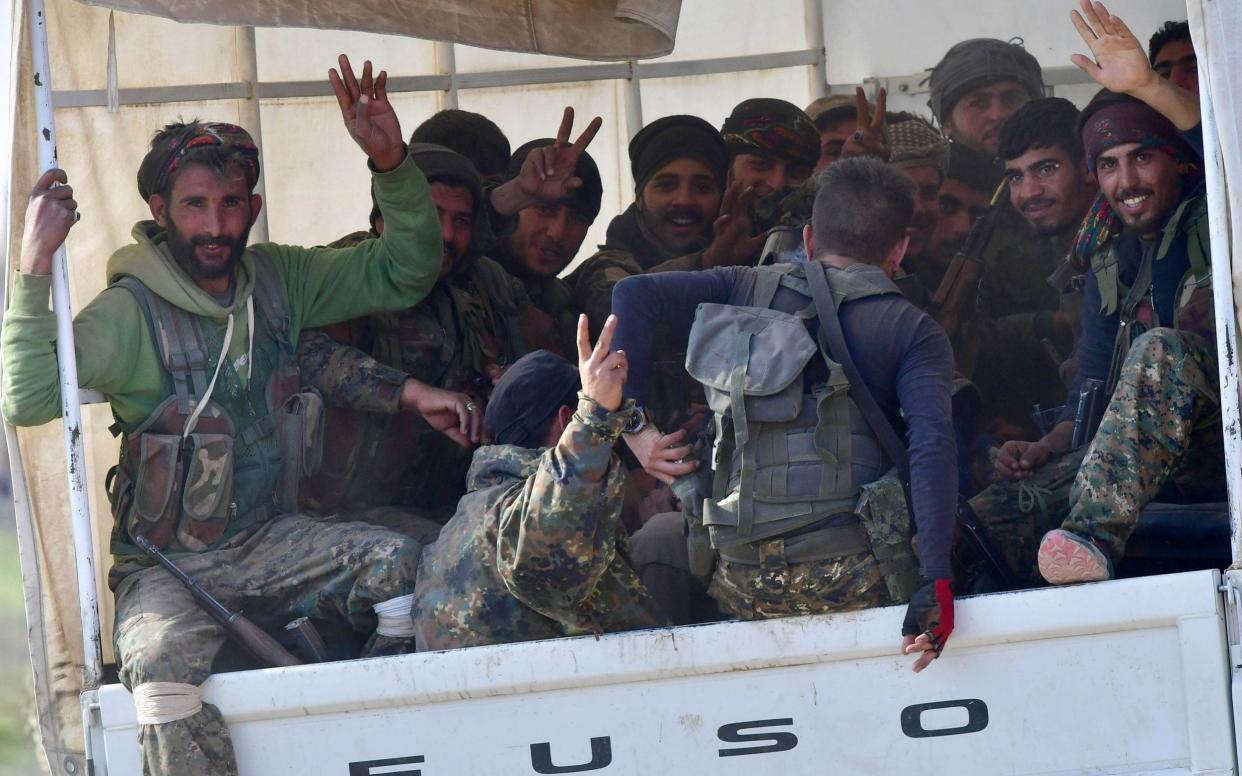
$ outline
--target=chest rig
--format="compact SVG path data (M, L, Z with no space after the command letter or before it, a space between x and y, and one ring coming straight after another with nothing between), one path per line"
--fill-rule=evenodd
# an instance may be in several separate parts
M234 324L231 319L223 332L212 321L172 305L131 276L115 283L132 293L147 321L172 393L141 423L131 426L117 422L111 430L122 438L120 461L109 473L108 492L114 515L113 552L120 559L138 556L131 537L142 535L160 548L173 552L203 552L279 513L295 510L297 476L318 466L318 431L322 423L322 404L314 394L299 394L299 378L283 282L268 256L253 251L257 275L252 297L233 314L247 316L250 343L246 365L239 368L227 355Z

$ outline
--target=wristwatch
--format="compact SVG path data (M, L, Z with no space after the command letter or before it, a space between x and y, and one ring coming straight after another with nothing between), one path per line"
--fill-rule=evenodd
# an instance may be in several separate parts
M627 434L633 434L641 432L648 424L647 415L645 409L642 405L635 404L625 425L623 432Z

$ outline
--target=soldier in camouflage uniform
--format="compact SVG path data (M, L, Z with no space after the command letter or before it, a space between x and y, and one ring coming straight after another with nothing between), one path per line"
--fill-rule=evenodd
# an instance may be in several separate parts
M208 676L225 632L162 567L153 566L133 543L139 535L161 548L227 607L244 610L262 626L278 626L301 615L331 619L373 634L367 653L382 656L412 647L409 607L421 545L408 537L357 523L327 525L293 512L296 475L313 464L313 398L300 393L294 350L299 330L381 309L418 303L434 282L439 246L426 180L404 154L399 124L384 91L384 73L373 81L369 62L359 82L342 56L343 79L330 75L348 130L371 159L376 197L388 220L388 237L350 250L309 249L271 244L245 247L260 201L252 192L259 175L258 150L242 128L220 123L171 124L157 133L138 173L139 190L155 219L135 225L135 244L119 249L108 261L109 286L79 313L74 323L79 380L108 398L122 438L120 462L108 475L114 520L110 582L116 601L115 645L121 680L134 694L144 773L153 776L217 776L237 773L229 732L217 707L203 703L199 686ZM4 324L4 414L15 425L42 424L58 416L60 393L54 341L57 321L47 307L52 252L68 233L75 205L64 173L52 170L39 181L28 211L21 266Z
M602 195L602 183L597 166L587 152L580 157L574 175L583 182L563 202L543 204L520 211L517 228L492 251L496 260L512 275L521 281L530 300L520 322L523 340L528 350L547 349L565 357L575 352L578 306L569 285L557 276L572 262L600 210ZM535 149L549 146L554 142L550 137L528 142L514 152L509 167L511 176L516 177L530 152Z
M996 206L974 223L983 238L974 242L971 259L980 263L977 288L970 290L960 309L949 310L951 321L946 323L954 343L958 369L966 378L974 380L980 364L994 371L993 383L1013 376L996 369L998 347L1003 352L1044 353L1043 341L1054 339L1053 316L1059 311L1060 295L1047 281L1065 257L1047 250L1023 215L1001 198ZM931 72L929 105L951 143L954 166L978 170L971 179L986 178L986 184L973 187L990 189L987 200L1002 181L1002 169L996 159L1002 123L1024 104L1043 95L1042 71L1037 60L1019 45L993 39L972 39L954 45ZM1032 432L1030 417L1031 407L1026 406L1014 418L1007 417L1003 437ZM1050 380L1057 381L1056 364L1045 358L1034 363L1047 363Z
M1111 398L1096 435L1084 451L1069 452L1076 407L1071 402L1055 428L1039 442L1010 442L1001 448L996 468L1012 482L995 485L971 501L976 511L999 538L1011 537L1007 551L1013 564L1029 577L1036 562L1043 578L1055 584L1110 578L1143 507L1156 497L1195 500L1218 495L1223 473L1210 280L1208 226L1203 186L1192 164L1202 154L1197 100L1191 94L1159 78L1146 63L1141 44L1120 25L1105 33L1093 10L1075 22L1100 62L1085 68L1100 84L1126 92L1100 91L1084 111L1080 123L1088 164L1096 173L1102 194L1083 224L1074 248L1077 258L1090 268L1084 292L1083 335L1072 398L1086 379L1101 380ZM1044 533L1036 556L1034 539L1057 522L1062 526Z
M567 143L573 117L568 113L557 143L528 158L522 173L510 182L486 191L468 158L442 147L415 143L410 148L411 157L427 175L439 211L444 248L440 279L425 301L413 308L377 314L336 330L344 343L320 332L303 336L299 353L307 383L320 391L329 407L325 427L334 444L327 451L321 473L306 483L307 507L319 513L343 512L423 538L449 516L463 491L472 445L481 441L482 409L490 392L492 377L524 352L519 322L527 303L520 284L493 261L477 254L486 238L485 200L505 218L537 201L534 195L556 195L575 185L574 165L599 124L593 123L574 146ZM539 169L556 164L560 173L543 181Z
M612 448L633 410L632 402L621 400L627 372L626 355L609 349L616 320L611 318L594 350L589 345L584 318L578 328L579 369L545 350L522 357L499 381L487 410L487 427L496 444L475 451L467 492L436 543L426 549L413 609L417 644L422 651L651 627L667 624L630 565L627 535L620 519L625 472Z
M1035 438L1041 433L1032 422L1032 407L1054 408L1064 404L1066 387L1061 368L1072 352L1081 323L1081 291L1086 271L1070 260L1071 248L1079 227L1097 193L1094 175L1088 170L1076 124L1079 112L1071 102L1060 98L1041 98L1027 103L1001 126L1000 147L1009 205L1003 212L1023 218L1035 232L1025 250L1028 256L1038 257L1030 271L1041 272L1052 266L1058 267L1040 282L1033 276L1013 288L1040 289L1041 307L1049 307L1053 296L1060 296L1055 308L1034 313L980 316L969 343L977 355L971 358L989 367L975 370L975 380L983 396L986 428L1002 441L1012 438ZM989 276L984 275L980 294L988 291ZM1012 310L1023 306L1011 298Z

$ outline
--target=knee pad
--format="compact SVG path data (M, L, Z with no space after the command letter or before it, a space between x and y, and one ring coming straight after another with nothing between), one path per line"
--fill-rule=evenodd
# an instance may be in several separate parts
M190 684L170 682L148 682L136 686L132 689L138 725L164 724L187 718L202 710L202 692L199 686Z
M415 631L412 612L412 606L414 595L412 593L376 603L373 607L378 619L376 631L379 635L402 639L414 637Z

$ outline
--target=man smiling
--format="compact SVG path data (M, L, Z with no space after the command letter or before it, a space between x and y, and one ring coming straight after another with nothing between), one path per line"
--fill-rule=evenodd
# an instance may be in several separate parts
M1202 152L1197 98L1151 70L1142 47L1123 22L1098 3L1085 2L1072 18L1095 59L1076 54L1073 61L1105 87L1082 112L1080 128L1088 166L1095 170L1102 195L1092 207L1075 242L1074 254L1089 270L1084 293L1084 318L1078 372L1069 396L1075 397L1086 379L1102 380L1111 398L1094 439L1083 449L1071 450L1076 406L1071 402L1052 431L1036 442L1011 441L1001 448L996 464L1000 475L1015 482L994 486L972 500L972 506L1001 542L1016 569L1029 572L1036 558L1040 575L1053 585L1109 579L1144 506L1156 497L1193 501L1216 500L1223 494L1223 465L1206 202L1195 162ZM1019 510L1019 482L1026 481L1043 492L1034 509ZM1045 531L1035 558L1035 540Z

